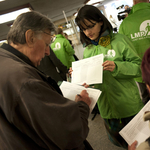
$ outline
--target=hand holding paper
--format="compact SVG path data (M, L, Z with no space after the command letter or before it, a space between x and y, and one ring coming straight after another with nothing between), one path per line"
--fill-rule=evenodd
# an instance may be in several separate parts
M136 140L134 143L133 142L131 146L128 146L128 150L136 150L137 142Z
M75 100L76 102L80 101L84 101L89 107L91 103L91 98L90 100L89 95L86 90L82 90L81 93L76 95Z
M82 86L75 84L69 82L63 81L61 85L60 84L60 88L64 96L65 97L69 99L74 101L77 94L81 94L79 93L83 90L86 90L88 93L91 100L91 103L89 107L90 107L90 111L91 113L101 93L101 91L96 89L88 88L86 88Z

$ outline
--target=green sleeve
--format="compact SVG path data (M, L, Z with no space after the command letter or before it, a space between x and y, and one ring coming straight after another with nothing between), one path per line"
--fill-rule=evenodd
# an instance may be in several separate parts
M65 40L64 43L65 51L69 54L67 55L72 56L75 52L68 40Z
M126 47L123 52L122 54L123 56L124 61L114 61L116 65L116 67L114 71L112 73L113 76L119 78L133 78L140 77L141 75L141 69L140 67L141 63L141 59L137 54L135 49L133 45L128 37L124 36L124 43L126 46Z

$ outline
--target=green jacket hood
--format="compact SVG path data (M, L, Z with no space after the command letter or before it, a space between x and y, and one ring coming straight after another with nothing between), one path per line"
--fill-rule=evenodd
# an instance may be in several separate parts
M150 3L146 3L142 2L143 3L139 3L133 6L129 15L130 15L136 12L137 11L144 9L150 9Z
M57 34L56 37L57 38L66 38L61 34Z

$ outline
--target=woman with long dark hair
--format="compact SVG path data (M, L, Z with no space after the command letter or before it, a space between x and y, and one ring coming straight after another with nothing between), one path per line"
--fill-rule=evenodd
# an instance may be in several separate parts
M133 78L139 77L141 74L140 66L141 60L136 53L134 48L130 40L126 36L119 34L115 34L110 23L106 18L100 11L99 9L93 6L89 5L84 5L79 11L77 16L75 20L80 29L80 39L82 44L86 45L84 52L84 58L91 57L100 54L104 54L103 73L103 84L95 84L93 88L100 89L102 93L97 103L101 116L104 120L104 122L109 139L116 145L122 147L127 148L128 146L124 139L119 135L119 131L138 113L143 106L143 104L140 97L138 88ZM84 84L86 88L89 85Z

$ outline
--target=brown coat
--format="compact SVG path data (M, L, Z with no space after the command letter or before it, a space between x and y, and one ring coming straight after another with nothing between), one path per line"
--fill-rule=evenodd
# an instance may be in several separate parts
M50 78L46 78L44 74L43 74L34 67L28 58L23 55L13 48L6 44L0 50L0 92L0 150L65 150L69 150L73 149L80 150L84 149L84 145L83 142L86 138L89 131L88 124L89 108L87 104L83 102L75 102L67 99L62 96L59 88L55 82Z

